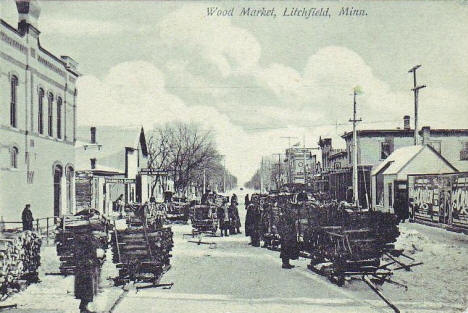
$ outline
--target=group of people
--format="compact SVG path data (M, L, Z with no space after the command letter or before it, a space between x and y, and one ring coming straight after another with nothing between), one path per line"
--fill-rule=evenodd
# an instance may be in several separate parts
M282 268L287 269L295 267L290 264L290 260L296 260L299 256L298 237L295 213L292 208L284 207L279 207L277 202L270 204L263 201L248 201L248 194L245 201L247 213L245 223L245 232L246 236L250 236L250 245L259 247L262 239L265 245L272 238L267 239L266 234L279 238L281 251L280 256L282 260ZM307 194L301 191L295 198L296 203L302 203L308 200ZM273 223L273 211L278 212L278 218L277 222Z
M240 229L241 225L238 209L238 202L237 195L233 194L230 202L226 197L223 201L222 206L218 207L217 212L217 217L221 234L221 236L227 236L241 233Z

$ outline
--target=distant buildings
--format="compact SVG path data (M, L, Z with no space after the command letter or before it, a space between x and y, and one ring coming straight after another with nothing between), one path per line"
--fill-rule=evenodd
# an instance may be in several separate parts
M285 172L287 177L286 176L287 183L298 184L303 184L311 181L313 176L316 172L316 155L312 154L314 149L310 148L305 148L293 147L286 150L286 158L284 161L286 164Z
M1 214L7 221L21 221L21 211L25 204L30 203L35 218L65 214L74 212L74 187L75 165L74 153L77 95L75 84L78 77L77 64L73 59L67 56L58 57L41 46L39 38L38 20L40 13L40 7L36 1L16 0L19 18L17 28L0 19L0 111L0 198Z
M400 148L414 146L414 129L410 129L410 116L403 116L403 128L391 129L357 130L357 153L359 196L359 203L364 206L373 202L371 194L371 171L388 158L392 153ZM332 143L330 138L320 139L319 144L322 150L322 176L317 188L323 190L327 190L336 200L352 200L352 166L353 132L347 132L341 137L345 140L346 150L332 149ZM468 171L468 129L435 129L425 126L419 132L422 144L429 145L451 164L460 171Z

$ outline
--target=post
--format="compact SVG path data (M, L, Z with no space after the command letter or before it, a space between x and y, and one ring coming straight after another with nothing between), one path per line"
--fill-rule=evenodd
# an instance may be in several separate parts
M49 217L47 217L46 220L46 237L48 240L49 236Z
M225 160L225 155L223 158L223 192L226 193L226 175Z
M425 85L417 86L416 71L417 69L421 67L421 65L416 65L407 72L409 73L413 73L413 80L414 86L412 90L414 93L414 118L415 122L414 137L414 145L418 145L419 143L418 128L418 100L419 90L426 87Z
M353 93L353 119L349 121L353 123L353 170L352 174L353 198L354 205L359 208L359 204L358 181L358 170L357 172L358 163L357 156L358 158L357 147L357 130L356 128L357 122L361 121L361 119L357 119L356 116L356 102L357 90L355 89Z
M39 219L36 219L36 230L39 234L40 233L39 230Z
M288 183L292 183L292 178L291 161L291 139L297 139L297 137L289 136L284 136L280 138L288 139L288 151L287 155L288 161Z
M303 161L304 177L304 186L308 185L307 184L307 180L306 165L306 152L305 137L305 133L303 136Z
M263 155L261 158L260 176L260 192L262 195L263 191Z

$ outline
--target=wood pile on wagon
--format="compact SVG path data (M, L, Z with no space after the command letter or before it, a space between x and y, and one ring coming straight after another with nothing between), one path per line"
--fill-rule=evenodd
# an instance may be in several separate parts
M40 237L34 232L31 231L2 232L0 235L0 293L2 297L6 296L12 292L22 289L30 283L38 281L38 269L40 265L40 251L42 242Z
M173 233L171 228L162 226L158 214L152 212L150 207L142 207L133 214L129 214L126 221L127 226L124 230L115 228L112 234L112 241L113 261L119 270L119 276L114 280L116 285L121 285L131 281L136 282L149 282L155 285L170 267L171 252L173 247Z
M107 248L107 243L108 239L107 235L107 231L109 227L109 222L97 212L89 212L89 214L80 214L73 216L64 217L57 226L55 242L56 240L56 248L60 261L59 273L63 275L74 275L77 265L77 261L76 256L79 242L81 238L88 237L92 239L94 245L103 249Z

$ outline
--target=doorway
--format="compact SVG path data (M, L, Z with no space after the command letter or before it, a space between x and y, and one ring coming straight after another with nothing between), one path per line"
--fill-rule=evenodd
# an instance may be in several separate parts
M62 193L61 186L63 173L63 169L61 165L56 165L54 168L53 174L54 180L53 184L54 194L54 216L56 217L60 216L61 208L61 191Z

